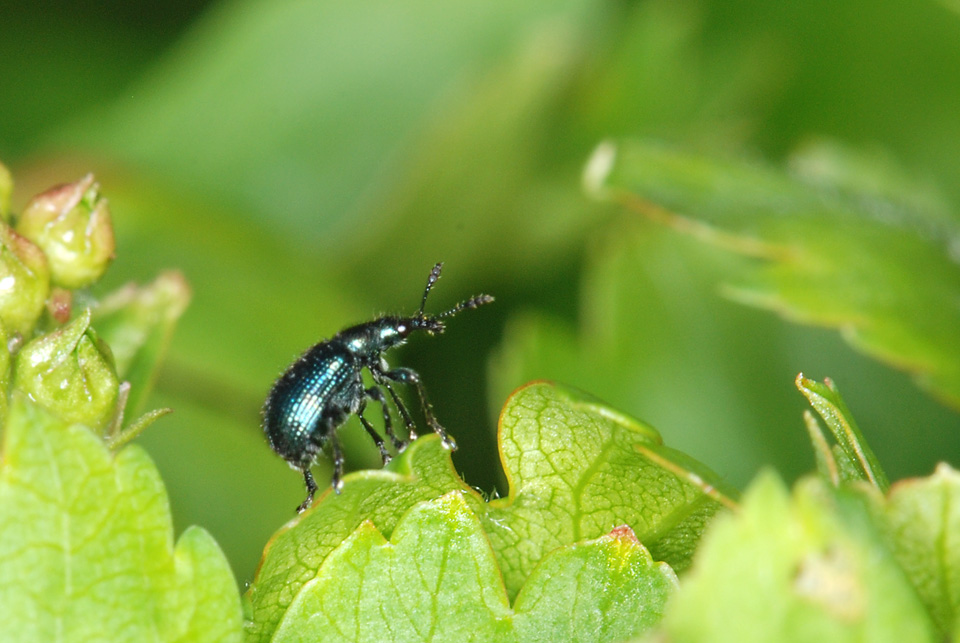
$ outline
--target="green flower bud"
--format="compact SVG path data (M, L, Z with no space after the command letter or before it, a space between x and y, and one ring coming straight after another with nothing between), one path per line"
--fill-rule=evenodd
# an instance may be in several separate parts
M0 436L2 436L2 427L5 425L7 412L7 393L9 389L10 381L10 370L11 358L7 335L1 324L0 327Z
M19 218L16 227L18 232L38 245L45 253L49 261L52 280L55 285L74 289L89 286L100 278L113 258L115 245L111 217L106 199L100 196L98 187L91 173L79 181L55 187L33 198Z
M7 222L10 206L10 201L13 185L12 176L6 167L0 162L0 219Z
M28 240L15 233L7 224L0 222L0 321L9 333L20 333L26 336L31 332L43 311L50 287L50 272L47 260L43 252Z
M117 410L119 381L115 372L112 355L108 346L100 340L90 326L91 314L88 308L73 322L53 332L30 341L17 354L14 360L13 375L14 388L25 392L35 401L49 409L65 421L87 425L102 434L109 428Z
M162 273L151 283L141 286L129 284L102 298L94 312L94 322L100 334L111 346L118 375L132 385L128 408L132 414L140 411L151 388L160 364L169 345L176 323L187 307L191 296L190 288L182 274L172 271Z

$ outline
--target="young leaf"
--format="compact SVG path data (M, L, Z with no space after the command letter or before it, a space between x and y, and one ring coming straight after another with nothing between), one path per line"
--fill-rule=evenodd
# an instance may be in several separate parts
M275 535L267 547L258 575L248 594L248 631L251 641L267 641L311 584L333 551L367 521L381 534L390 539L402 518L415 504L456 491L479 521L495 557L509 599L515 598L550 552L575 543L604 536L615 526L628 525L656 558L681 569L687 565L706 522L734 495L708 469L663 446L656 431L583 395L539 381L516 391L503 410L499 435L501 455L510 485L510 495L488 503L456 476L448 453L434 435L419 438L383 470L348 474L341 495L327 491L313 507Z
M718 511L722 504L705 492L709 484L730 504L737 493L708 471L693 472L662 447L661 438L654 429L606 407L582 393L543 382L535 382L514 393L502 412L498 440L510 488L509 496L490 502L481 519L496 551L508 590L513 596L543 555L560 546L602 535L615 525L628 524L657 560L663 560L679 571L686 568L706 521Z
M533 572L514 602L514 623L519 641L620 641L648 630L662 619L666 599L674 592L677 581L673 570L664 563L654 563L650 555L628 527L616 527L609 534L596 539L563 547L548 554Z
M821 425L809 410L805 410L803 416L804 421L814 452L817 469L822 479L836 487L840 484L842 467L837 460L845 456L842 450L835 449L836 445L831 446ZM844 481L849 480L845 476Z
M625 527L599 539L565 547L547 555L530 578L512 610L495 559L480 522L458 491L416 505L399 521L389 541L367 520L327 557L315 577L297 597L271 641L278 643L317 641L370 642L419 640L524 642L573 640L584 641L618 641L641 633L657 622L676 579L668 566L656 563Z
M859 497L839 491L813 478L800 481L792 497L776 475L765 472L747 489L740 513L720 517L707 532L682 590L672 600L663 624L670 641L759 641L816 641L824 643L846 641L936 641L934 628L926 611L869 521L867 509Z
M100 640L121 641L239 641L241 617L236 585L225 557L208 534L196 527L186 531L175 547L166 493L156 469L143 450L131 445L113 456L99 437L83 426L66 424L22 395L14 395L10 406L0 465L0 622L0 641Z
M931 477L900 481L894 485L882 506L883 521L896 558L914 585L944 637L951 636L955 639L960 633L957 626L960 615L960 474L947 464L940 464Z
M872 450L869 446L833 382L828 377L822 384L804 377L802 373L797 376L795 384L827 424L836 441L833 451L825 451L826 443L815 419L809 418L807 422L821 471L825 467L829 470L828 478L846 482L856 480L866 481L884 493L889 487L889 481ZM811 423L817 427L815 431Z
M896 183L865 180L848 162L831 182L825 174L803 177L742 162L714 160L643 143L629 143L600 146L587 168L588 184L594 193L705 242L758 260L732 271L726 291L737 300L776 311L795 321L839 328L849 342L872 356L916 374L919 383L955 406L960 406L960 311L955 303L960 295L960 267L952 250L960 233L950 218L906 190L892 194L876 185L892 186Z
M307 583L314 578L327 556L365 522L372 523L382 534L390 534L404 513L419 502L436 498L452 491L462 490L468 493L466 500L479 505L481 499L461 482L453 468L448 453L432 435L415 441L402 453L381 470L355 472L346 476L342 493L334 494L328 487L313 506L278 531L266 546L260 567L247 595L248 641L269 642L275 630Z

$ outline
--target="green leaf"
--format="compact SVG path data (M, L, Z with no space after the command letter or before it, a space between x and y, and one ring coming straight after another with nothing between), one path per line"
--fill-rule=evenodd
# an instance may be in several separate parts
M889 487L889 481L872 450L869 446L833 382L828 377L822 384L804 377L801 372L796 379L796 385L827 424L836 441L833 450L826 449L826 441L814 418L807 419L807 426L811 436L821 473L826 469L826 477L835 483L862 480L871 484L882 492L886 492Z
M186 616L185 626L176 641L181 642L239 642L241 638L241 613L236 583L221 549L211 535L201 527L191 526L182 533L174 551L177 579L177 587L181 590L176 602L181 609L181 614Z
M737 641L819 641L936 641L934 628L924 608L870 522L867 508L858 495L834 489L817 479L803 479L791 496L775 474L765 472L747 489L740 513L719 517L705 535L693 567L682 588L672 600L664 620L664 629L671 641Z
M299 594L272 640L277 643L304 641L518 641L618 641L644 632L660 619L666 599L677 583L670 567L655 563L626 527L601 538L562 548L547 555L528 581L512 609L490 545L478 519L458 491L414 506L398 523L389 541L367 520L325 559L314 580Z
M721 507L721 501L732 506L737 493L701 465L693 471L681 455L664 447L656 430L605 406L579 391L541 382L529 385L511 396L501 415L498 442L510 489L507 497L490 502L481 519L497 553L508 590L514 595L544 553L560 546L605 534L612 525L628 524L657 560L664 560L679 572L686 568L704 525ZM718 491L714 498L707 494L709 486Z
M915 374L917 382L954 406L960 406L960 311L955 303L960 295L960 268L953 250L960 233L948 215L915 194L908 181L883 181L884 173L833 155L834 170L820 171L824 164L806 161L812 153L796 161L797 175L740 161L721 161L644 143L602 144L587 166L586 181L593 193L700 240L755 259L730 269L725 291L736 300L775 311L794 321L838 328L852 345L879 359Z
M247 595L248 641L269 641L295 598L314 577L326 557L365 521L373 523L381 533L390 534L402 515L418 502L432 499L464 487L452 467L452 463L437 438L429 436L417 440L383 469L348 474L341 494L333 494L328 487L313 506L276 533L267 545L256 578ZM480 503L479 496L468 496L475 503Z
M960 474L947 464L940 464L932 476L901 481L895 484L882 505L882 515L892 550L943 634L957 637L960 633L956 623L960 617Z
M477 518L456 491L440 498L415 505L395 526L389 544L371 521L365 521L341 544L328 555L312 580L297 596L271 640L278 642L304 641L499 640L508 629L509 604L496 568L496 561Z
M11 399L0 466L0 623L0 641L102 640L119 641L239 641L241 617L236 587L227 562L209 535L197 528L187 530L175 547L166 493L155 466L141 449L131 445L113 456L98 436L83 426L65 424L20 394Z
M645 631L658 623L663 615L665 600L674 592L677 581L673 570L664 563L654 563L651 556L628 527L616 527L606 536L559 548L548 554L535 569L514 602L514 621L519 641L618 641Z
M805 410L803 416L804 421L814 452L817 469L822 479L835 486L839 486L841 481L841 472L842 468L838 461L846 457L843 451L835 445L831 446L821 425L809 410ZM851 478L843 477L844 481L860 479L855 476ZM847 468L853 468L851 463Z
M276 534L267 547L258 575L248 594L248 632L252 641L267 641L290 616L290 610L315 581L331 553L367 521L381 534L391 539L404 515L416 504L456 491L475 515L494 554L508 599L520 600L536 569L551 551L608 534L614 525L627 525L656 558L680 570L687 565L706 522L736 495L704 467L663 446L657 432L583 394L539 381L516 391L503 410L499 434L501 456L510 485L509 496L487 502L455 474L449 455L435 435L421 437L382 470L348 474L341 495L326 491L315 505Z

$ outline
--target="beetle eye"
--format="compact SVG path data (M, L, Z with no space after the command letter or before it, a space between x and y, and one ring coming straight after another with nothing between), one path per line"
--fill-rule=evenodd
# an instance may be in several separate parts
M397 326L397 331L402 334L406 332L407 330L406 326L402 324Z

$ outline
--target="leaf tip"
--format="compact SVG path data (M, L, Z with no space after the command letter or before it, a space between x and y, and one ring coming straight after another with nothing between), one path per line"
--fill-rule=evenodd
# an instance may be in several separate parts
M629 525L624 524L614 527L608 534L610 538L622 541L628 541L637 544L641 544L635 533Z
M957 478L960 472L947 462L941 461L935 466L934 477L943 478Z

